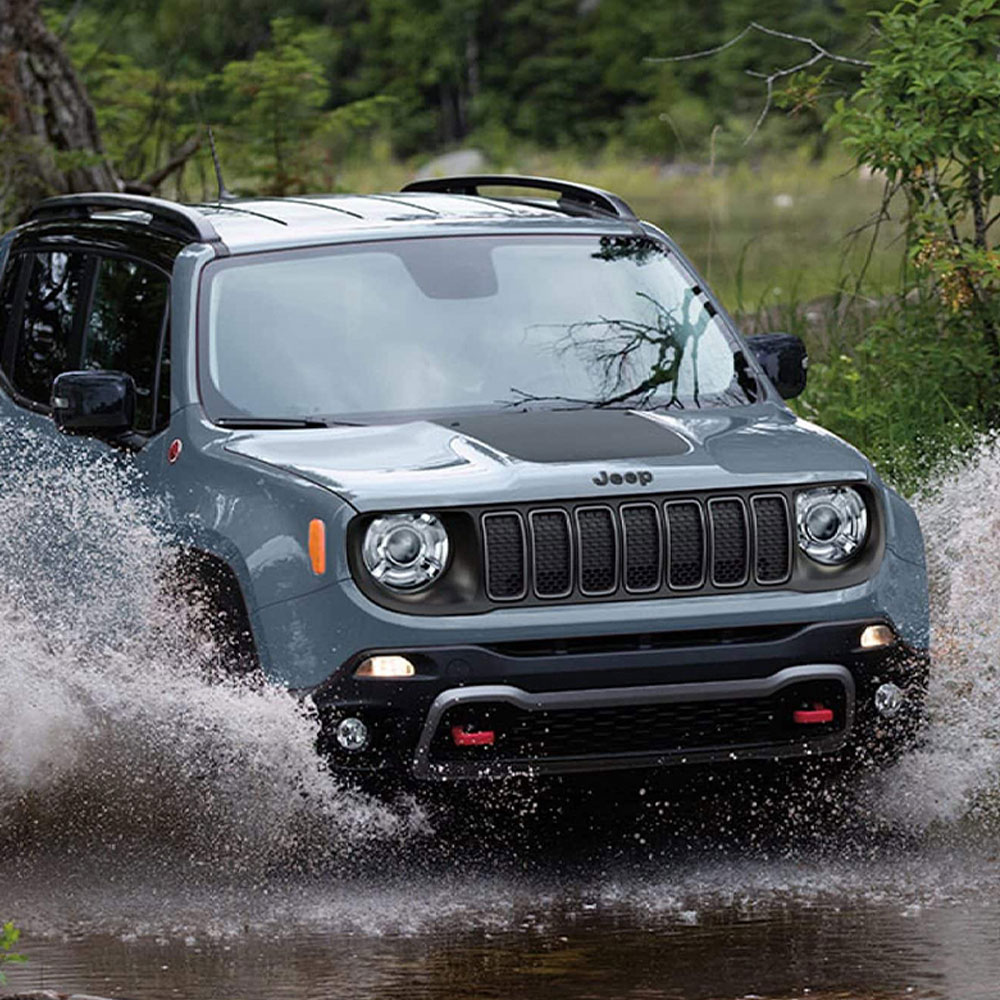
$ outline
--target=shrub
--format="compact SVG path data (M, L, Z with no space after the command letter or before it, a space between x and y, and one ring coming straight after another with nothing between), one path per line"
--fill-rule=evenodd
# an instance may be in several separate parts
M917 300L891 304L873 318L867 332L858 342L813 364L808 389L797 405L798 412L837 433L868 454L885 478L905 493L916 492L933 474L955 462L974 445L988 425L993 386L990 348L970 318L945 315L931 294Z
M6 981L3 971L3 965L14 963L21 963L28 960L24 956L13 951L20 937L20 932L11 921L0 925L0 985Z

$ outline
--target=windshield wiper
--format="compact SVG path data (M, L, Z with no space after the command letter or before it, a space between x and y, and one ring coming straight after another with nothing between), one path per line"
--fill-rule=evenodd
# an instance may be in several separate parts
M268 418L246 417L219 417L214 422L219 426L237 429L283 429L324 428L331 426L331 422L320 418Z

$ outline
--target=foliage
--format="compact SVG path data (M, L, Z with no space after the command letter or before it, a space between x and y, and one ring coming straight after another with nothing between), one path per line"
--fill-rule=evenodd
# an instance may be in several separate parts
M262 87L272 98L299 79L302 92L290 94L292 118L309 126L316 113L363 100L390 96L394 103L382 123L398 156L488 136L498 145L504 133L517 142L548 148L572 146L593 151L615 141L631 152L667 159L703 157L713 141L717 158L742 156L740 145L759 109L759 84L744 72L754 65L779 63L789 51L789 42L761 37L743 52L730 51L718 60L653 64L644 60L717 46L753 18L779 23L790 31L815 32L829 45L853 49L868 35L862 10L886 0L804 1L791 6L781 0L724 0L707 6L695 0L470 0L342 0L334 5L317 0L147 0L49 0L50 24L67 40L108 128L122 133L108 142L117 156L134 155L137 136L156 135L142 145L142 166L123 171L129 177L149 172L154 151L166 158L202 120L232 127L236 115L247 115L245 87ZM776 120L761 137L763 145L777 149L819 134L818 117L801 114L788 123ZM262 164L273 164L276 123L267 124L266 101L261 95L251 116L255 144L268 132L272 148L256 154ZM230 65L226 87L205 87ZM285 161L290 144L279 135ZM293 182L302 164L288 167Z
M6 981L2 970L5 964L22 963L27 961L26 957L13 951L20 937L20 932L11 921L0 925L0 985Z
M76 66L83 69L105 148L119 175L131 179L141 178L152 171L197 130L199 124L194 110L204 89L203 80L171 75L152 65L141 63L133 53L108 51L103 19L85 14L78 19L69 52Z
M997 138L1000 79L997 38L1000 27L1000 0L962 0L948 7L931 0L908 0L878 18L880 41L871 55L872 64L850 101L840 101L833 122L844 129L846 145L861 164L885 173L889 190L900 190L906 198L914 264L932 279L940 299L960 327L981 331L989 351L988 366L1000 382L1000 253L991 244L992 231L1000 216L992 213L991 199L1000 196L1000 143ZM960 315L972 313L975 323L962 322Z
M872 459L884 477L906 493L915 492L929 477L971 449L987 426L984 416L993 391L989 376L989 352L981 336L977 341L951 324L929 292L919 301L889 303L870 323L869 331L847 350L830 353L810 367L809 386L797 406L799 412L849 440Z
M230 62L222 69L221 82L222 89L235 98L236 109L232 120L268 179L265 192L280 195L305 191L308 187L309 164L307 154L309 140L315 135L323 119L323 106L329 93L321 64L308 53L303 34L291 19L280 18L273 21L271 44L257 51L251 60Z

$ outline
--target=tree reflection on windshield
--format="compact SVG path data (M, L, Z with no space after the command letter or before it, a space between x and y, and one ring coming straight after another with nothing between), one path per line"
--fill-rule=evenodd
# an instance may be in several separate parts
M696 408L703 404L698 351L703 336L715 320L715 311L703 300L700 288L687 286L676 303L668 308L646 291L634 292L652 314L650 319L600 317L557 326L566 333L551 345L552 352L563 357L572 353L574 362L585 365L599 391L595 399L536 395L511 386L515 398L502 404L513 407L529 403L558 402L587 407L611 407L625 405L636 408L684 408L681 396L682 368L687 371L690 384L684 386L684 395ZM605 237L591 258L611 262L627 260L641 267L663 252L649 240L631 237ZM733 383L721 393L717 389L710 393L711 402L754 400L756 386L746 370L741 351L733 356Z

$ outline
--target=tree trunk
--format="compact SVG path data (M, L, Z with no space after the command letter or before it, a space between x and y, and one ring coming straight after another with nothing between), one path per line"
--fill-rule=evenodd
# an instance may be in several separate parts
M38 199L47 195L95 190L118 191L123 185L103 152L92 103L56 36L45 25L38 0L0 0L0 193L10 214L16 215Z

